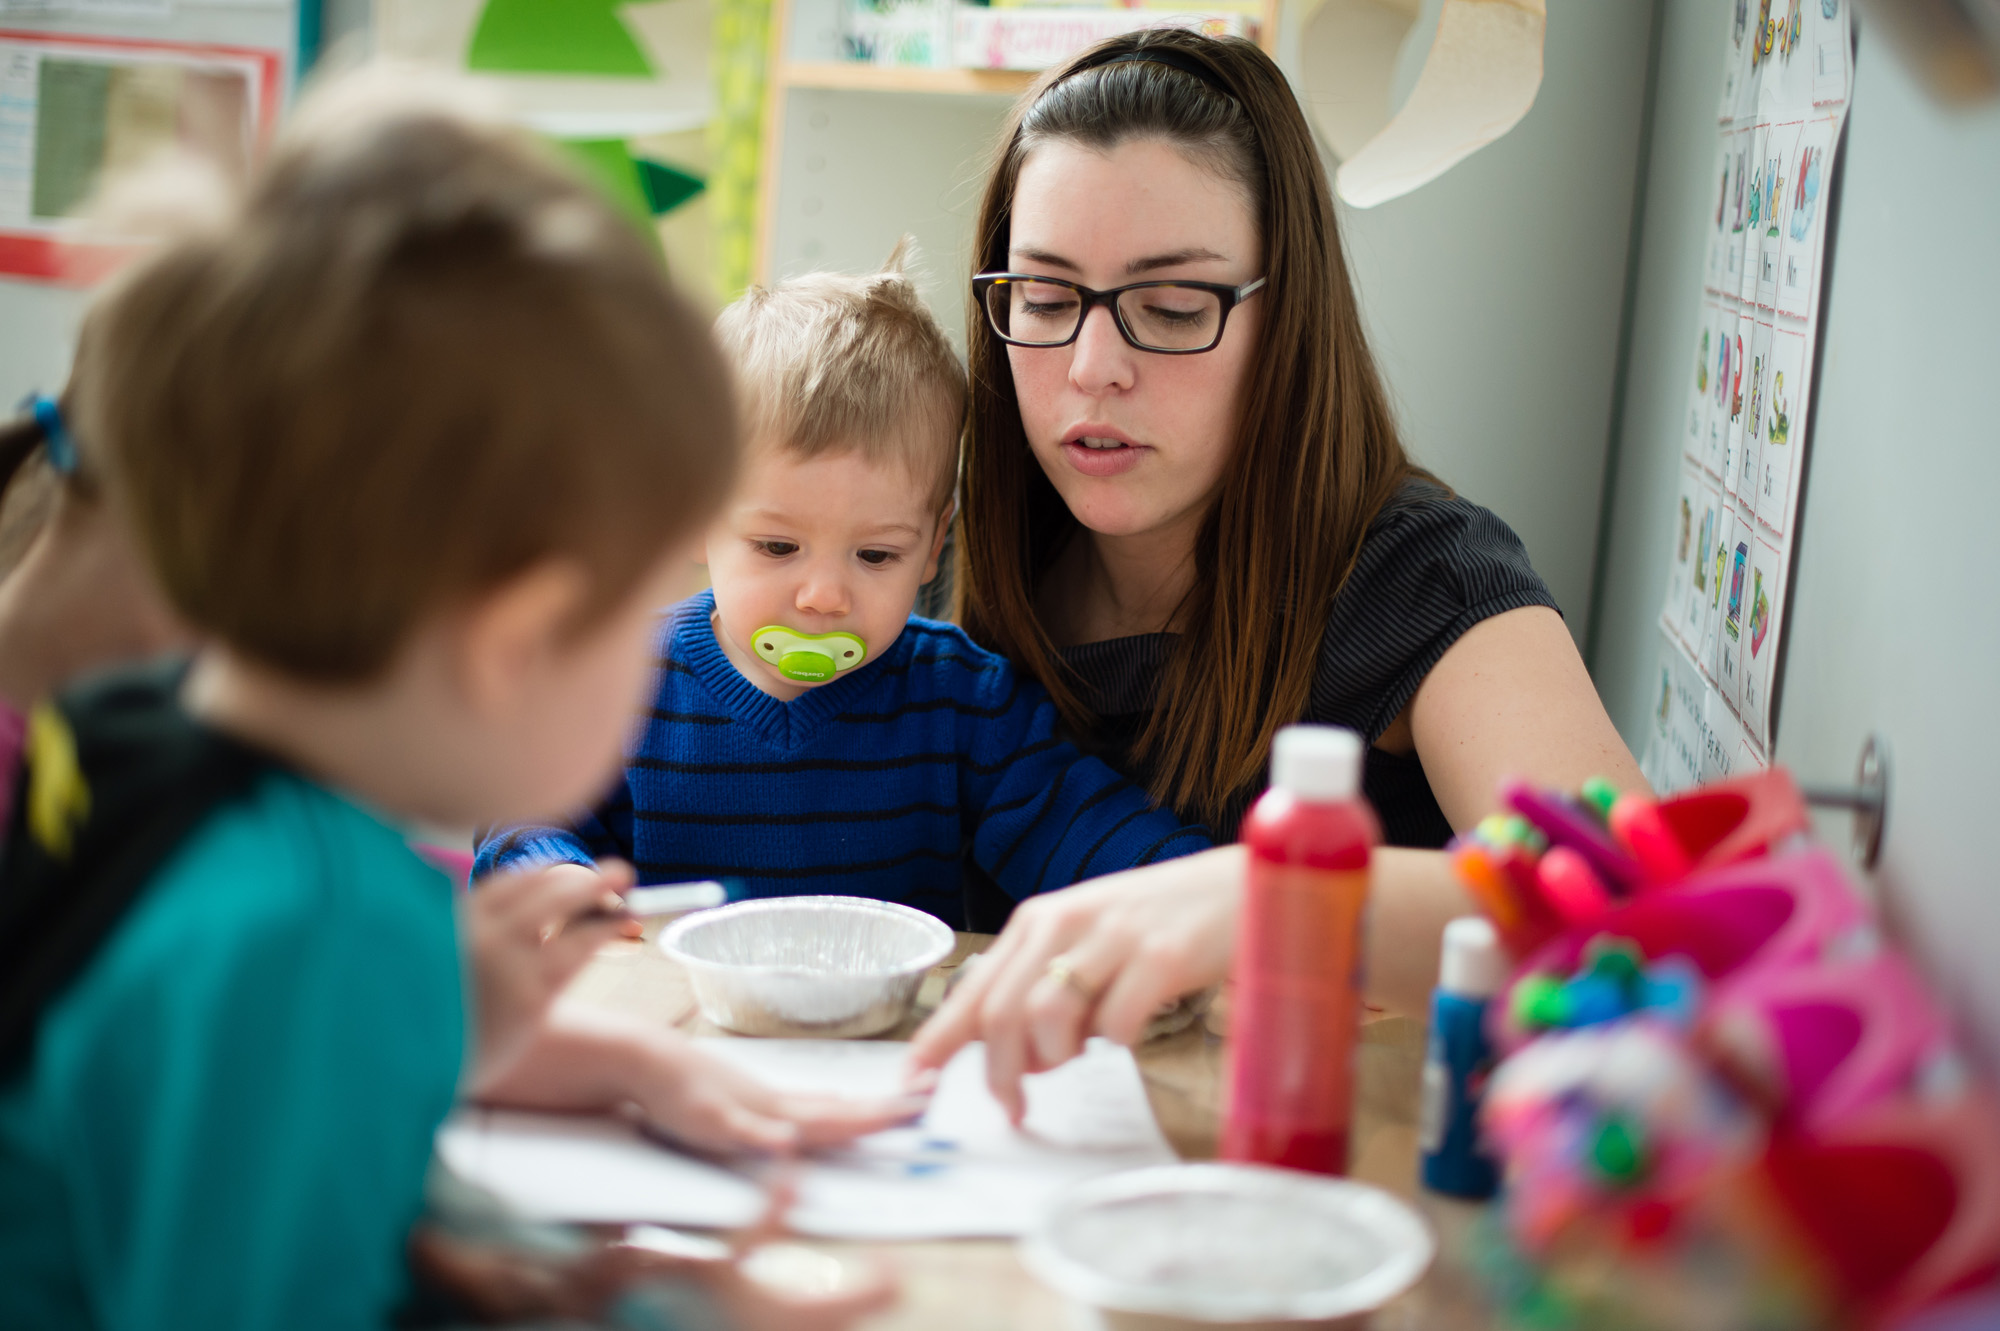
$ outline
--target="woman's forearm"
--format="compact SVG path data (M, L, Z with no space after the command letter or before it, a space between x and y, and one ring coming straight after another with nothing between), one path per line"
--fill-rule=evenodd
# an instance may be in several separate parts
M1457 879L1443 851L1380 846L1374 854L1363 976L1367 1002L1391 1011L1419 1017L1426 1015L1437 977L1444 925L1451 919L1478 910ZM1241 900L1239 887L1250 863L1244 846L1232 845L1132 873L1125 880L1147 891L1129 928L1169 939L1175 964L1146 977L1197 988L1226 978L1232 961ZM1136 1030L1158 996L1148 987L1141 1003L1112 1025Z
M1367 927L1364 982L1367 1001L1390 1011L1423 1018L1437 979L1443 929L1451 918L1477 911L1453 872L1447 855L1440 851L1387 847L1376 850Z
M1442 851L1380 846L1375 853L1366 928L1363 980L1367 1002L1383 1009L1420 1018L1426 1015L1438 972L1443 928L1450 919L1477 911ZM1161 886L1185 884L1172 911L1172 932L1202 941L1187 948L1193 964L1186 977L1193 987L1225 979L1233 957L1241 898L1234 886L1248 870L1248 856L1242 846L1229 846L1160 867Z

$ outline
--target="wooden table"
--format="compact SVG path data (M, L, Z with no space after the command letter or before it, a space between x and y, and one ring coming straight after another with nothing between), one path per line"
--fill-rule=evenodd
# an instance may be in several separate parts
M1360 1048L1352 1175L1405 1196L1427 1216L1440 1238L1440 1258L1421 1285L1375 1318L1376 1331L1456 1331L1496 1325L1465 1262L1466 1238L1481 1208L1438 1198L1417 1189L1415 1116L1423 1048L1423 1027L1411 1018L1391 1017L1366 1024ZM867 1324L871 1331L1042 1331L1065 1324L1062 1301L1021 1269L1011 1240L963 1240L893 1243L815 1242L817 1247L876 1255L900 1272L904 1292L899 1307ZM1224 1043L1209 1022L1199 1021L1177 1033L1149 1041L1135 1051L1155 1114L1170 1143L1186 1159L1212 1158L1216 1150L1221 1100ZM580 975L567 997L658 1021L697 1035L724 1034L701 1018L684 973L648 941L611 944ZM939 1002L949 975L968 957L991 944L990 935L959 934L956 950L926 980L912 1021L881 1038L904 1040Z

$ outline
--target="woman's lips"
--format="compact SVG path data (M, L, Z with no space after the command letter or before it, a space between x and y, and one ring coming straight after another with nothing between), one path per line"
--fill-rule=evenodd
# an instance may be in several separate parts
M1143 454L1152 451L1145 446L1097 436L1086 443L1082 438L1065 440L1060 446L1060 451L1072 468L1081 474L1092 477L1109 477L1127 472L1137 465ZM1110 447L1092 447L1091 443L1115 445Z

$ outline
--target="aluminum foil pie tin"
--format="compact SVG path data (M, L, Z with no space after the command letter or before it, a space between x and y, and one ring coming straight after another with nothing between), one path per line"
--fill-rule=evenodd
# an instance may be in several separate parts
M750 900L687 916L663 930L658 941L663 952L686 969L704 1018L742 1036L860 1037L898 1026L910 1011L926 972L950 955L955 941L951 928L929 914L901 905L854 897L818 896Z
M1021 1244L1022 1261L1043 1282L1070 1299L1074 1326L1132 1331L1175 1331L1214 1328L1365 1327L1370 1314L1413 1286L1429 1266L1437 1249L1432 1232L1413 1208L1387 1191L1354 1181L1258 1166L1194 1163L1142 1169L1091 1180L1066 1193Z

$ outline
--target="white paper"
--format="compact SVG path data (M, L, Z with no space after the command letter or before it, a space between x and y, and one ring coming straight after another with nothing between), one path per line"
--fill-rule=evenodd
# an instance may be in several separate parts
M1392 113L1393 73L1419 7L1375 0L1326 0L1309 18L1301 35L1301 81L1307 102L1325 137L1342 161L1335 179L1336 192L1350 205L1366 209L1419 188L1512 128L1531 108L1541 83L1546 16L1543 0L1443 0L1437 30L1406 102Z
M711 1228L735 1228L754 1222L764 1206L762 1190L749 1178L653 1145L630 1126L604 1119L469 1109L454 1115L437 1134L437 1154L458 1176L493 1192L529 1218L569 1221L655 1220Z
M930 1106L918 1123L872 1135L843 1150L810 1156L795 1178L798 1195L789 1223L796 1232L823 1237L890 1239L1014 1236L1026 1230L1060 1190L1106 1172L1167 1162L1175 1158L1154 1120L1136 1065L1127 1049L1095 1040L1083 1058L1027 1081L1029 1112L1023 1129L1015 1129L985 1087L983 1046L969 1046L945 1068ZM632 1127L603 1120L471 1110L456 1116L439 1134L439 1149L448 1166L535 1218L577 1221L642 1221L716 1228L748 1224L762 1210L761 1165L727 1166L695 1160L648 1140ZM716 1054L786 1089L870 1097L893 1094L900 1088L907 1045L890 1042L713 1040L703 1044Z

